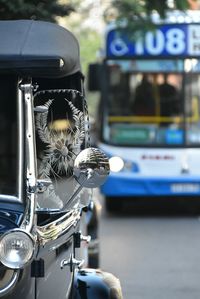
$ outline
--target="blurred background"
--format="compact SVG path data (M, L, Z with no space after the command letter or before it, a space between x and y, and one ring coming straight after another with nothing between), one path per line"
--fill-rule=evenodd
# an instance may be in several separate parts
M101 148L110 158L111 176L102 188L94 190L95 204L98 224L99 254L99 267L111 272L120 278L125 299L199 299L200 293L199 277L200 273L200 117L200 0L115 0L111 1L105 0L56 0L37 1L15 0L0 0L0 19L35 19L55 22L72 31L79 41L82 70L85 77L85 85L90 118L92 145ZM142 104L142 112L137 108L135 95L139 94L140 104L145 90L144 100L148 102ZM168 96L170 100L166 99L168 91L161 92L160 85L164 84L173 85ZM146 112L152 95L156 104L155 111ZM176 105L172 104L173 92L175 88L180 96L176 100ZM165 50L165 41L170 39L172 35L173 42ZM155 29L155 24L165 24L158 33ZM141 83L146 83L141 92L136 87ZM133 51L132 46L137 40L138 31L140 39ZM163 98L165 107L162 112L161 102ZM116 31L117 26L124 30ZM151 91L147 90L151 83ZM160 46L163 42L163 52ZM157 32L154 37L152 32Z

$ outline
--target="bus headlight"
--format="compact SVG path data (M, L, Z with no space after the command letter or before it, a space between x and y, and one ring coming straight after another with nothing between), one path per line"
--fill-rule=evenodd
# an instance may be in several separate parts
M123 159L117 156L113 156L115 157L111 157L109 160L110 168L110 170L114 172L118 172L122 170L124 166L124 162Z
M35 246L34 241L31 236L22 230L16 230L18 229L10 231L9 231L4 234L1 238L0 241L0 262L7 267L14 269L17 269L21 268L30 261L33 256Z

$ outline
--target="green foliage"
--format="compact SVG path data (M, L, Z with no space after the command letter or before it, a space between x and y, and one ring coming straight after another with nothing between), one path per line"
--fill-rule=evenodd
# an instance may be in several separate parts
M100 34L95 31L91 29L82 29L78 37L80 45L80 54L82 67L82 71L85 76L86 79L85 84L86 90L87 88L87 76L88 68L89 64L95 62L97 58L97 53L101 47L102 46L102 42ZM95 119L99 98L99 93L89 92L87 89L87 96L88 108L90 116L94 117Z
M187 0L174 0L173 3L173 8L170 3L171 2L173 1L163 0L132 0L112 0L111 2L111 6L115 8L117 12L118 17L135 17L139 18L148 17L151 13L156 11L160 16L161 18L164 17L167 11L172 9L176 9L184 11L185 10L189 8L189 4Z
M152 0L150 1L146 0L145 3L145 10L148 15L154 11L158 12L159 16L160 14L161 18L163 18L165 17L166 11L167 11L172 8L170 7L169 6L169 1L167 0L159 1L161 0ZM183 11L189 8L189 4L187 0L174 0L174 5L173 9L175 9Z
M149 14L153 11L155 11L159 12L160 16L163 17L165 16L165 13L168 8L167 0L162 1L158 0L152 0L150 1L145 1L145 3L144 8L146 13Z
M69 15L73 10L74 12L74 7L70 4L62 4L57 0L44 0L40 1L36 0L0 0L0 19L2 20L23 19L37 19L55 22L56 21L56 17L61 16L65 16Z
M100 36L97 32L87 29L88 30L81 31L81 33L78 39L79 39L80 47L80 53L83 71L83 73L86 73L88 64L95 61L97 52L100 48L101 46L101 40Z
M177 9L183 11L189 8L189 4L187 0L173 0L173 7L171 7L170 2L172 3L172 1L164 0L112 0L111 2L110 9L113 13L113 7L115 11L114 18L118 23L120 23L125 20L130 30L135 30L143 28L145 31L145 28L153 27L151 19L151 14L156 12L162 19L165 17L167 11ZM109 20L109 8L105 14L105 18Z
M175 3L175 8L178 10L183 10L183 11L187 9L188 9L189 5L189 2L186 0L176 0Z

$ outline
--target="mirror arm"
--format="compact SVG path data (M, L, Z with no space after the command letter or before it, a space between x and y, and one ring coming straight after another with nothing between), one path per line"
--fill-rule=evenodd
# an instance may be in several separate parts
M86 175L85 179L84 179L80 185L75 191L66 203L61 210L62 211L60 212L65 211L66 208L74 199L82 189L84 187L84 183L88 180L94 175L94 171L93 170L89 168L90 169L85 170L87 171L82 171L82 175L84 172Z

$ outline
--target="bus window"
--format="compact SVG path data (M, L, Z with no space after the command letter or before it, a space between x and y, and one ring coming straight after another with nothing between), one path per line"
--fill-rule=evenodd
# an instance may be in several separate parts
M132 111L133 111L134 114L139 115L153 115L155 114L155 110L154 91L154 86L150 77L148 74L143 74L141 78L141 80L137 86L136 86L134 94L133 107Z
M106 96L108 96L107 117L104 124L105 140L114 144L131 145L158 145L175 144L182 145L184 140L183 127L183 110L184 106L183 99L181 95L182 83L182 74L170 72L161 73L161 71L152 73L144 72L135 72L128 68L124 69L122 64L118 62L118 66L114 65L110 66L110 82Z
M171 83L170 81L170 77L168 74L164 74L163 77L163 81L159 86L160 107L160 112L161 116L164 116L169 117L175 115L179 115L181 110L180 99L180 91L176 86L177 77L175 77L171 75Z
M110 79L109 84L110 82L109 91L109 114L112 115L127 115L129 112L129 91L130 87L129 82L129 75L125 73L121 72L120 67L115 65L110 68L109 80Z
M200 74L193 74L189 73L191 74L186 75L185 86L185 96L186 100L185 100L186 122L186 141L188 145L193 144L200 144L200 120L199 116L200 112L200 92L199 88L200 84Z

